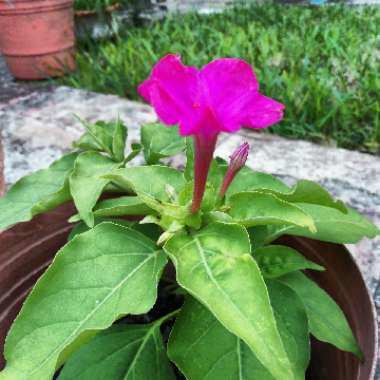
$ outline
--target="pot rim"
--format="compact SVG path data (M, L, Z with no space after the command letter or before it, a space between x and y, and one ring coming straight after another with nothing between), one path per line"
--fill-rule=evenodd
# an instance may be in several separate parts
M367 302L366 313L369 320L370 318L371 337L373 337L373 342L370 346L370 355L365 359L370 361L370 366L367 367L369 371L369 376L367 380L373 380L374 378L378 359L377 355L378 349L378 326L376 318L377 314L373 297L364 279L364 277L355 259L348 248L344 245L340 244L334 244L340 247L340 249L345 251L347 261L352 267L358 275L355 282L359 284L363 291L363 295L366 295L369 305ZM57 221L59 225L57 225L57 233L60 234L63 230L67 230L68 226L66 222L66 218L73 213L67 211L67 206L71 204L67 204L58 208L61 210ZM307 246L316 241L311 239L295 236L287 236L284 238L299 244L307 249ZM12 233L13 229L19 230L17 234L20 234L20 225L24 224L34 228L29 229L28 234L35 230L36 226L33 219L31 222L21 223L3 231L0 231L0 235ZM42 227L49 221L49 213L36 217L37 221L41 217L48 216L42 223ZM317 251L317 257L320 256L321 258L325 257ZM57 212L55 209L51 213ZM342 254L341 250L338 254ZM332 243L325 243L330 244L335 245ZM330 267L334 267L331 264ZM56 254L54 253L52 257ZM334 277L332 272L332 277Z

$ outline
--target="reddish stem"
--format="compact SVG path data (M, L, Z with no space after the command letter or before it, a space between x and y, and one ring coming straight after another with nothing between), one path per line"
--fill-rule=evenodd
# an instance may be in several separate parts
M218 135L216 133L210 135L201 133L194 136L195 155L194 172L194 189L192 205L191 209L192 213L196 213L200 209L206 187L208 172L212 161Z
M229 186L233 180L237 173L229 169L228 169L223 181L218 197L221 199L224 198L226 192Z

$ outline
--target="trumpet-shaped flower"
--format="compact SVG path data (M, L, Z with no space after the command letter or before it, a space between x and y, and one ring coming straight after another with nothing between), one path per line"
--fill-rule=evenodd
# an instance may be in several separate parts
M283 116L284 105L259 93L259 85L254 72L250 65L242 60L234 58L225 58L214 60L199 70L194 67L183 65L178 55L167 55L158 62L154 67L149 78L140 85L138 89L140 95L153 105L157 114L163 123L170 125L179 124L180 134L184 136L194 135L195 145L195 185L192 209L195 213L200 206L205 188L209 168L213 155L218 134L222 132L232 133L238 131L241 127L258 128L265 128L281 120Z

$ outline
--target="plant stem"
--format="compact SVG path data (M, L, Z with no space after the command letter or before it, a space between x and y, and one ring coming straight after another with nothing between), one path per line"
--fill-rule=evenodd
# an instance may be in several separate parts
M154 320L154 324L156 324L160 325L176 316L181 310L180 308L178 309L173 311L162 317L155 321Z
M212 161L217 139L217 133L215 133L208 135L200 133L194 136L195 155L194 172L194 189L192 206L191 211L192 213L196 213L200 208L203 198L206 186L207 178L210 166Z

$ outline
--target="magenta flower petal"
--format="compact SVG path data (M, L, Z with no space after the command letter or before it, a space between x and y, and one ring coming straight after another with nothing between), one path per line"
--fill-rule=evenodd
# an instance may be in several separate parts
M198 93L198 81L196 68L186 66L182 64L179 56L175 55L168 55L163 58L155 65L149 78L140 85L138 89L139 94L146 100L152 104L161 120L165 123L171 125L179 123L183 119L189 117L193 112L193 106L196 101Z
M210 105L219 121L221 131L230 132L235 132L241 128L246 112L247 107L253 100L258 93L259 85L253 70L251 66L243 60L232 58L226 58L213 61L204 67L200 72L200 77L204 86Z
M282 104L272 99L267 97L260 94L257 94L250 105L248 107L246 115L247 118L243 121L243 125L247 127L254 128L265 128L270 126L280 121L283 117L285 106Z

